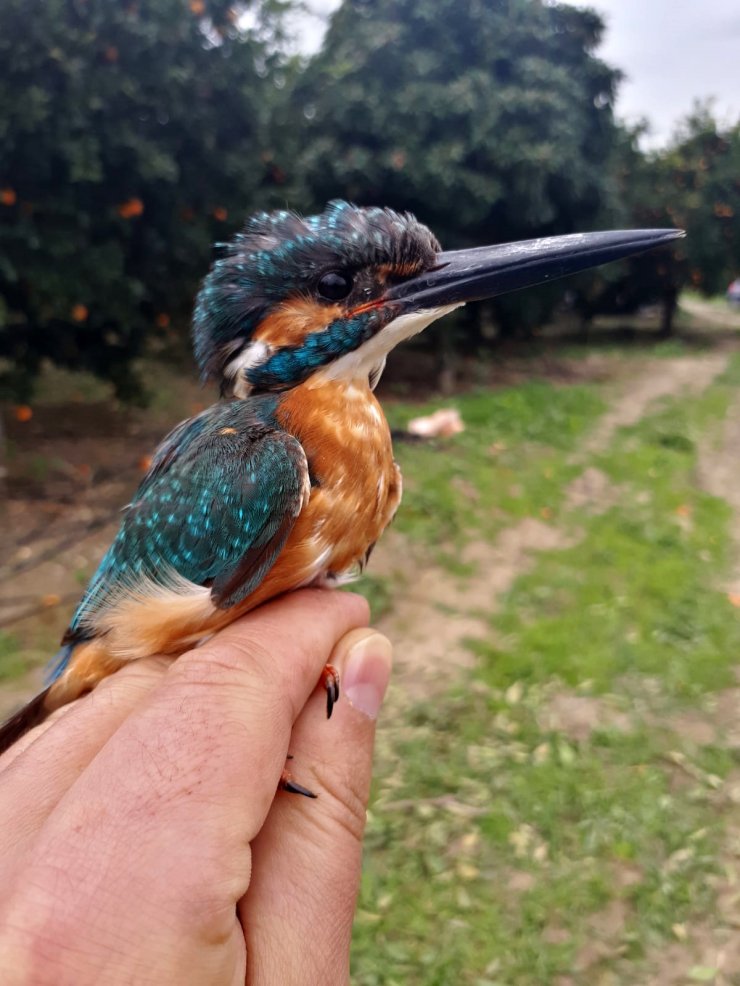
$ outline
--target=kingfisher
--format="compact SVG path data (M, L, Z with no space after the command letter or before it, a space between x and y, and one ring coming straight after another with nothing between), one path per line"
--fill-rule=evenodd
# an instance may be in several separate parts
M220 384L221 401L175 427L154 452L150 468L125 511L120 528L78 604L50 670L47 687L0 728L0 752L54 710L82 696L127 662L156 654L179 655L266 600L302 586L337 586L360 572L401 502L402 480L393 452L389 427L374 392L391 349L459 306L546 281L667 243L683 233L677 230L641 230L575 234L445 252L431 231L413 216L379 207L358 207L337 199L317 215L302 217L291 211L260 212L221 250L196 297L192 342L202 377ZM329 665L323 675L329 716L339 693L338 675ZM285 789L309 793L287 780Z

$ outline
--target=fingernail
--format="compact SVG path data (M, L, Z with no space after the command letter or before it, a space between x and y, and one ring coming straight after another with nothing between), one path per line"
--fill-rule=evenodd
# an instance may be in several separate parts
M392 655L392 648L390 642L382 634L374 633L357 641L350 649L342 677L342 689L345 696L353 707L372 719L377 719L390 678Z

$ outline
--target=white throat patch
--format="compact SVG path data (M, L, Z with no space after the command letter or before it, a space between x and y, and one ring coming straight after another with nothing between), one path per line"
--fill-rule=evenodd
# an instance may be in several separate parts
M254 341L248 345L231 361L227 364L224 370L224 376L228 379L233 381L233 393L236 398L243 399L247 397L251 391L252 387L245 378L245 371L252 367L264 362L272 354L272 347L260 341Z
M320 369L309 378L308 386L330 380L341 380L368 379L379 366L384 366L386 356L392 349L405 340L419 333L434 321L465 304L461 302L419 312L413 312L402 315L395 319L359 347Z

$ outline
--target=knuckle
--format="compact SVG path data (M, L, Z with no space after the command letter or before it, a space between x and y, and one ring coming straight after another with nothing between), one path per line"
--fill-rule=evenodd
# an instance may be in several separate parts
M356 593L345 593L341 594L349 599L356 612L356 619L359 624L363 626L368 625L370 621L371 613L370 606L366 598Z
M357 593L324 589L308 589L302 591L315 597L315 605L321 607L326 618L331 618L339 622L360 625L364 625L369 622L370 614L370 608L366 599Z
M171 658L146 658L132 661L122 666L116 673L102 679L88 696L92 703L101 704L106 707L115 705L122 696L132 695L141 696L151 689L164 675L172 662Z
M264 633L257 634L249 626L241 626L237 630L230 628L226 631L226 635L219 635L211 641L181 657L179 663L185 669L188 680L196 681L200 678L205 681L242 679L245 675L267 675L273 662L273 650L268 643L269 635Z
M279 660L270 648L261 640L244 635L230 639L227 645L203 648L187 656L177 679L184 690L200 692L203 688L212 687L234 693L241 693L243 703L256 705L265 712L275 707L284 706L291 693L287 679L289 675L294 676L296 672L295 664ZM293 709L294 718L299 710Z
M348 834L354 842L361 843L363 838L366 824L368 792L364 777L360 779L356 774L348 773L341 776L327 766L316 766L314 770L318 785L318 792L322 809L321 814L330 828L341 830Z

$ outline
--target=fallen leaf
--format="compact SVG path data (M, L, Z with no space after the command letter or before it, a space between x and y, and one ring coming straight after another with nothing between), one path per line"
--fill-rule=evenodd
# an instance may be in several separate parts
M408 433L422 437L449 437L464 431L464 425L458 409L452 408L442 408L430 415L415 418L409 421L407 428Z

